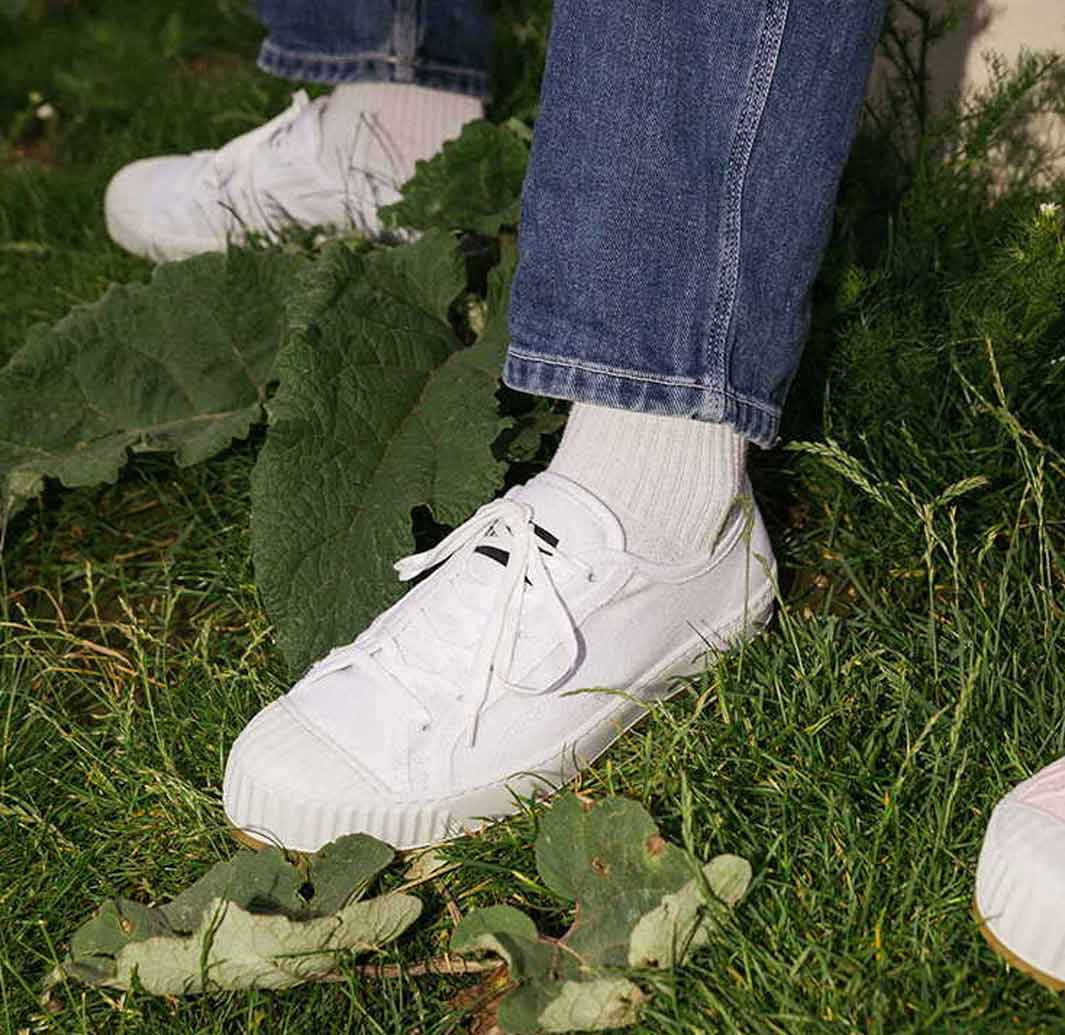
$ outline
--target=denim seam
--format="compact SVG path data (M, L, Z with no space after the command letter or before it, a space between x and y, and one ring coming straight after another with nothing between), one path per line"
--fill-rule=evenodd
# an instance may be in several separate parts
M733 398L717 387L698 385L666 385L589 371L581 367L555 364L508 355L503 371L503 383L519 391L561 399L664 415L685 416L704 421L728 424L754 444L767 449L779 441L780 412L776 410L769 412Z
M727 381L726 361L728 336L732 324L738 287L741 250L743 197L750 160L775 73L789 10L789 0L769 0L763 25L756 48L754 67L725 170L719 249L719 272L715 303L705 349L710 383L724 385Z
M260 51L258 66L269 74L289 79L329 84L371 81L376 82L400 82L397 59L393 55L370 52L339 56L286 51L266 41ZM483 98L488 90L488 77L485 70L417 59L414 64L412 82L417 85L456 92L464 95Z
M414 67L419 35L418 22L420 6L418 0L397 0L393 26L393 49L395 53L396 71L396 82L412 82L414 77Z
M295 64L321 63L328 64L353 64L369 62L377 62L389 64L397 64L399 59L390 53L374 51L365 51L341 55L313 52L288 50L266 41L262 46L262 51L270 57L289 61ZM460 66L417 59L414 63L416 68L426 71L437 71L483 78L487 73L482 69L470 66Z
M647 383L705 391L710 390L724 399L741 403L775 418L780 415L781 409L738 393L727 387L705 385L695 381L635 373L603 365L532 353L516 348L512 344L508 350L509 354L524 361L578 370L593 374L603 374L639 383Z

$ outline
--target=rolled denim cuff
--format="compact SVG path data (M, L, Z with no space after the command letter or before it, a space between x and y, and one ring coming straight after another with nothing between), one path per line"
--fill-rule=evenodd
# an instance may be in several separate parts
M385 53L361 53L338 55L285 50L266 40L260 49L258 67L269 74L291 80L332 85L359 81L388 82L403 82L483 98L488 91L488 76L485 70L416 59L412 62L400 62L395 56Z
M513 389L531 394L665 416L682 416L729 425L755 445L768 449L778 441L781 409L754 400L741 398L722 389L673 378L603 367L568 357L531 352L512 342L503 368L503 382Z

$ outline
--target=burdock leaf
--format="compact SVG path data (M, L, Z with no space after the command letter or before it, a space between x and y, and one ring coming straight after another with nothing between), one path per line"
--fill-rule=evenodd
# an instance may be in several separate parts
M465 916L453 932L451 943L452 950L458 953L493 952L506 962L513 977L518 980L533 977L543 978L547 976L556 954L547 943L540 941L534 922L520 910L504 905L498 905L475 910Z
M66 975L92 984L128 989L135 978L147 992L175 996L214 988L287 987L334 970L338 953L367 950L393 940L420 915L421 903L416 897L395 893L358 901L368 883L394 856L390 847L365 835L350 835L324 847L318 855L292 862L277 848L240 852L232 859L215 865L203 878L165 906L150 907L124 900L110 900L72 937L70 953L62 968ZM320 879L309 898L303 898L309 877Z
M633 1023L646 996L622 971L632 968L672 968L692 949L707 943L729 908L740 900L750 882L750 865L737 856L718 856L701 869L689 853L663 839L652 819L638 803L617 797L594 802L566 793L543 816L536 845L537 867L543 881L554 893L577 906L571 928L558 940L536 935L531 920L510 906L485 909L467 915L453 936L452 947L457 953L494 952L507 962L517 985L500 1004L498 1015L503 1030L511 1035L605 1029Z
M229 255L207 255L158 267L149 283L114 286L96 303L77 307L55 325L33 327L23 348L0 371L0 525L52 477L71 487L114 481L131 451L173 451L179 466L200 462L246 434L261 417L263 401L283 332L285 295L303 260L282 254L233 252Z
M215 865L201 879L158 910L176 932L190 932L195 930L208 906L217 899L229 900L250 911L279 913L296 917L306 911L306 903L300 894L303 876L287 861L283 852L275 847L268 847L256 852L240 852L230 860Z
M366 834L355 834L323 846L311 860L308 876L313 892L307 907L316 913L323 915L339 910L353 898L361 896L372 879L392 862L395 853L390 846Z
M159 912L141 904L125 900L107 900L95 915L77 931L71 941L71 963L78 968L75 974L81 980L99 983L113 977L115 972L115 958L121 949L134 941L143 940L169 930L166 920Z
M705 879L716 899L707 902L701 879L693 878L674 893L663 896L659 904L638 919L632 929L628 951L628 964L633 967L667 969L674 967L687 953L707 943L729 907L735 905L742 897L750 883L752 869L745 859L731 855L716 856L704 868Z
M116 977L105 984L122 989L131 987L134 976L147 993L162 995L181 995L214 989L287 988L334 971L339 952L364 951L391 941L419 916L421 901L404 894L393 894L351 904L334 915L296 921L284 915L248 912L232 902L214 900L204 912L199 925L190 935L179 938L162 936L128 944L116 957Z
M636 1023L640 1005L648 998L637 985L627 979L605 977L589 980L559 982L552 990L553 994L539 1012L537 1018L539 1029L548 1032L568 1032L608 1030ZM509 1016L509 1010L500 1009L500 1017L505 1023Z
M257 579L290 665L298 672L336 645L349 642L403 591L391 565L414 549L411 509L426 504L440 523L457 524L492 496L502 480L503 466L492 454L491 445L508 421L497 414L496 390L506 339L506 297L514 259L509 252L490 276L489 322L477 342L466 348L449 321L449 305L464 288L464 269L451 235L433 230L414 244L361 256L340 247L328 249L316 266L318 313L301 312L302 332L295 335L277 363L282 385L270 406L270 429L252 478L252 537Z
M737 905L745 895L750 885L752 877L752 870L749 862L741 857L730 854L723 854L715 857L703 868L710 888L716 898L730 907Z
M417 162L415 176L401 188L402 200L381 210L380 217L386 227L424 230L435 228L471 230L490 235L497 233L501 226L515 226L519 223L521 192L529 153L527 144L510 129L483 121L468 123L458 138L445 144L440 152L430 160Z

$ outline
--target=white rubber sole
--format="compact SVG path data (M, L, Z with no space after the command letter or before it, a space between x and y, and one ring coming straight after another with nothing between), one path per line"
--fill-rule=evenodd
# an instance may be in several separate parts
M996 934L989 922L982 917L978 904L974 895L972 907L973 914L978 923L980 932L993 952L1012 967L1047 988L1055 992L1065 991L1065 980L1047 973L1032 964L1009 948Z
M512 776L444 798L408 803L383 802L380 807L354 807L305 802L294 824L292 801L281 802L247 778L233 773L227 783L223 810L234 834L242 843L252 846L275 844L297 852L312 852L345 833L365 832L401 850L419 848L465 836L519 811L519 799L551 797L646 716L649 705L669 698L684 689L677 680L705 671L707 653L724 653L761 632L772 616L774 588L770 583L749 606L745 615L739 616L718 633L718 644L710 648L702 638L694 637L682 652L656 667L626 693L617 695L617 707L597 718L548 759ZM299 831L283 843L270 828L271 824L251 825L241 821L240 816L268 816L284 812L286 829Z

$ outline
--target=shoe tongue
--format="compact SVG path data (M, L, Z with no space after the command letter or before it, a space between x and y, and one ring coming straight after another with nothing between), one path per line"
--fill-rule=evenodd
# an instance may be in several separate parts
M564 553L574 555L598 548L624 549L624 534L617 518L601 501L572 480L547 471L511 491L508 496L531 507L535 525L553 537L558 548Z
M277 148L316 157L320 149L328 110L327 98L323 97L305 104L278 133L274 140L274 144Z
M524 485L511 490L506 496L532 507L534 528L541 551L549 555L557 548L564 554L575 555L599 548L624 548L624 536L618 520L600 501L571 480L549 472L545 472ZM480 558L484 558L505 566L510 555L505 538L496 543L494 534L490 533L475 549L476 560L472 569L483 577L491 577L491 568Z

